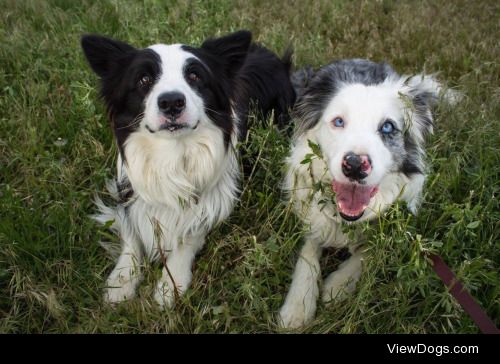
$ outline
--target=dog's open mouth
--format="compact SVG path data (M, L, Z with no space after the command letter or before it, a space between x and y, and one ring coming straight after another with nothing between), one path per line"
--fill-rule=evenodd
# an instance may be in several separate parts
M372 186L362 185L358 183L342 183L335 181L332 182L332 187L336 195L337 208L341 217L348 221L354 221L361 218L371 199L378 191L378 186Z

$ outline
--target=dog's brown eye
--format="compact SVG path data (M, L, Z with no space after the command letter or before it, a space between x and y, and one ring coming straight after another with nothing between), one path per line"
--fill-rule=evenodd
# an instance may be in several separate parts
M189 80L193 82L196 82L200 81L200 78L198 74L194 72L190 72L188 75Z
M141 88L146 89L150 87L152 83L152 79L150 76L146 75L145 75L141 77L138 83L138 84Z

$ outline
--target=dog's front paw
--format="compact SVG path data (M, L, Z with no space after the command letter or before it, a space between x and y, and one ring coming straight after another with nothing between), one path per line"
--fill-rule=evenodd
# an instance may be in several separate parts
M322 301L326 303L332 301L340 302L344 300L351 295L355 290L357 281L358 281L360 276L360 272L346 274L346 272L341 271L337 271L332 273L325 281L323 285L322 296Z
M166 282L160 281L157 285L154 295L155 300L161 308L170 308L174 306L175 300L175 293L173 287Z
M105 302L110 304L117 303L131 299L135 297L136 286L133 282L124 280L119 276L115 277L110 277L108 278L103 298Z
M290 329L294 329L299 328L311 322L314 317L315 311L315 305L308 305L311 307L305 307L307 306L302 300L296 301L285 302L279 313L278 323L280 327Z

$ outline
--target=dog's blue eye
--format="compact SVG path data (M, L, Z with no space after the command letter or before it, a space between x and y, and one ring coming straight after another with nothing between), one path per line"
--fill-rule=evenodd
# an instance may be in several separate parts
M384 134L391 134L394 130L395 129L394 124L390 121L385 121L383 125L381 126L380 131Z
M344 120L342 118L338 117L333 120L333 123L335 127L344 127Z

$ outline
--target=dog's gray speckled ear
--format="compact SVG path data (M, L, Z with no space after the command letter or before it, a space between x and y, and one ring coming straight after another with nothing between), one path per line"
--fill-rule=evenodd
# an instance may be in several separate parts
M433 132L433 121L432 112L434 107L441 101L443 101L453 105L457 103L462 99L463 95L456 90L448 89L436 79L434 75L429 75L419 74L411 77L408 77L404 83L404 89L402 93L410 98L416 116L417 126L421 135L425 135Z
M308 66L302 69L298 70L291 75L291 79L292 85L296 93L297 97L303 94L304 89L308 87L310 80L314 77L315 73L314 69Z

